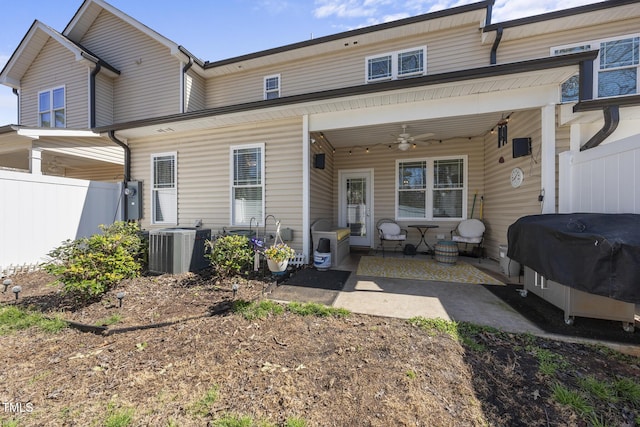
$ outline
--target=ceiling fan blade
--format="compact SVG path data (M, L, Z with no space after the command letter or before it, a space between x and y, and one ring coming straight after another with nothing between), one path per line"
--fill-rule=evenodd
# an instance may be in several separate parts
M413 136L413 139L416 140L424 140L429 138L435 136L435 133L426 133L422 134Z

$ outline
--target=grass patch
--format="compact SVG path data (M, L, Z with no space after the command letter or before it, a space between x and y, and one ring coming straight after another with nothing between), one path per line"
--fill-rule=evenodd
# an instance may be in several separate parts
M233 303L232 311L241 315L247 320L264 319L271 315L279 315L283 314L285 310L297 315L304 316L331 317L347 317L350 313L347 309L329 307L321 304L292 302L284 306L276 302L269 300L262 300L258 302L251 302L239 300Z
M558 403L569 406L582 416L588 416L594 413L594 409L580 393L569 389L561 384L555 384L552 391L552 396Z
M615 390L609 383L597 380L594 376L588 376L579 380L580 387L586 392L590 395L600 400L613 403L617 402L618 398Z
M250 427L254 426L253 419L249 416L224 415L226 416L217 420L213 421L212 425L215 427Z
M460 336L458 332L458 323L454 321L449 321L438 318L432 319L419 316L408 319L408 322L413 325L416 326L425 331L430 335L434 336L439 333L451 336L454 340L458 341L460 340Z
M292 302L287 305L287 310L292 313L303 316L333 317L347 317L350 313L348 309L329 307L321 304L313 303L306 303Z
M212 405L218 400L219 394L219 386L215 385L208 389L203 397L199 400L194 403L191 407L191 411L194 415L203 417L210 414Z
M36 327L48 333L56 333L67 327L67 323L60 319L55 318L53 319L47 318L40 313L25 310L14 306L8 307L0 307L0 335L7 335L14 332L32 327Z
M620 378L614 382L613 386L619 399L623 400L630 403L631 405L636 406L640 405L640 385L631 379L627 378Z
M565 359L561 356L549 350L533 346L528 346L527 350L533 353L538 360L540 372L547 376L554 376L558 369L565 369L569 367Z
M306 427L307 425L307 421L301 418L295 417L286 420L285 425L285 427Z
M116 313L104 319L99 320L94 324L97 326L107 326L116 324L122 321L122 317L120 314Z
M117 410L113 409L109 409L109 413L104 423L104 427L125 427L131 425L133 418L134 413L133 409L119 409Z
M262 300L258 302L247 302L249 301L238 300L233 303L232 311L241 315L247 320L262 319L267 317L270 315L281 315L284 311L284 307L276 302L268 300Z
M499 334L503 334L498 330L491 327L477 325L467 322L460 322L450 321L439 318L432 319L419 316L408 319L409 323L427 332L429 335L434 336L439 333L448 335L453 339L462 344L466 347L474 351L483 351L487 348L475 339L476 336L484 333Z

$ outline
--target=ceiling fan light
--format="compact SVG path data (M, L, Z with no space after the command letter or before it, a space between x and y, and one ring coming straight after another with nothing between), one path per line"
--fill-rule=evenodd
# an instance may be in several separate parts
M398 149L402 151L405 151L409 149L410 148L410 144L406 142L402 142L398 144Z

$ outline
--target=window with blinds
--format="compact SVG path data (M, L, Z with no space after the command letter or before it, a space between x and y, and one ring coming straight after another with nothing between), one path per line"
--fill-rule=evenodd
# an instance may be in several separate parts
M250 225L252 218L254 223L262 223L264 215L264 144L238 147L232 147L231 159L232 163L232 186L231 190L232 208L232 225Z
M396 166L396 192L396 220L422 219L426 220L441 219L464 219L466 214L464 201L467 193L466 162L466 156L449 158L398 160Z
M152 163L151 167L152 173L152 223L157 224L177 224L177 153L152 154Z

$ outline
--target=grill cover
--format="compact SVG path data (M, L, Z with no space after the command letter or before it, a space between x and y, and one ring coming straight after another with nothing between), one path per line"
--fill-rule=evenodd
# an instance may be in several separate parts
M632 303L640 303L640 214L631 214L571 213L573 214L549 214L525 216L519 219L508 228L508 257L531 268L548 279L586 292Z

